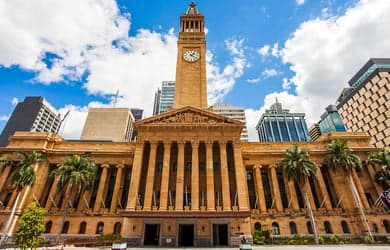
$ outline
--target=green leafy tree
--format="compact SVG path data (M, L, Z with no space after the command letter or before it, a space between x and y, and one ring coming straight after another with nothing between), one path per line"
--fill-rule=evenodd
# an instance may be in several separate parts
M71 196L76 197L82 193L85 189L90 189L93 183L97 173L95 164L91 162L89 155L82 156L78 155L67 156L66 158L59 168L52 171L51 176L58 178L57 192L64 194L65 207L63 217L60 224L59 231L57 236L56 243L58 243L59 239L64 223L67 213L68 206L72 204Z
M310 220L311 225L313 229L315 243L318 244L318 234L311 205L307 194L306 185L308 177L312 177L316 178L316 174L317 168L314 162L310 160L310 152L306 150L302 150L295 144L291 150L286 150L285 153L284 158L279 162L278 167L283 169L289 181L293 180L299 187L304 198Z
M389 151L384 148L382 150L378 152L374 152L370 153L367 163L372 164L376 164L380 166L382 168L378 171L376 171L376 175L375 178L376 180L385 190L390 188L390 151Z
M334 171L339 168L341 168L345 171L349 185L353 195L354 199L362 218L363 223L369 236L373 241L374 239L370 229L366 216L362 207L361 200L357 191L357 189L352 176L352 172L356 168L361 168L361 161L359 157L352 153L352 150L348 146L348 141L336 139L326 146L328 152L325 158L327 165Z
M10 161L8 159L8 154L4 154L0 155L0 167L3 167L10 164Z
M0 247L8 235L9 228L14 218L15 213L18 203L21 194L23 189L33 186L36 180L36 175L35 173L37 169L39 162L46 160L45 156L38 152L34 151L32 153L22 152L16 152L16 157L20 159L17 165L18 169L14 173L11 178L12 178L12 184L16 189L17 195L12 209L1 238L0 241Z
M40 238L41 234L45 231L44 221L44 217L47 212L45 209L37 207L35 202L32 202L23 213L21 217L20 217L18 221L19 227L15 235L15 241L18 247L23 250L29 248L33 249L38 247L41 243L45 242L43 238Z

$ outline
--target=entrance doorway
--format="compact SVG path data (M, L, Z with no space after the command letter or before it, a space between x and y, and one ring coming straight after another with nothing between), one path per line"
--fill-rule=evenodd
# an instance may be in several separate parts
M194 225L190 224L186 224L182 225L179 225L179 240L178 245L181 246L194 246Z
M226 224L213 224L213 245L216 246L227 246L228 244L228 225Z
M145 224L144 239L144 245L149 246L157 246L159 245L160 229L160 225L158 224Z

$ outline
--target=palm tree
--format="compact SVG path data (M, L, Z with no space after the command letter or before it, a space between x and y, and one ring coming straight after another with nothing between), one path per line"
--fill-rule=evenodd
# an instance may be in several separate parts
M305 150L301 150L297 145L294 145L292 150L286 150L285 153L284 158L278 163L278 167L283 169L286 175L287 175L288 181L293 180L299 187L304 198L310 220L311 225L313 229L315 243L318 244L318 235L312 209L309 200L306 188L306 184L309 177L316 177L317 168L314 162L311 161L309 151Z
M81 194L84 190L89 189L92 185L96 176L96 168L94 164L90 161L90 157L87 155L83 156L77 155L67 156L60 167L52 171L51 176L58 178L57 191L64 193L65 207L63 217L59 229L56 241L58 245L60 235L64 224L65 218L67 214L68 205L72 203L71 198L71 194L77 196Z
M36 180L36 172L38 165L38 163L43 161L46 159L45 156L38 152L34 151L31 154L26 152L16 152L16 157L20 159L20 162L16 165L19 167L16 172L15 171L11 178L12 180L12 184L18 194L16 198L8 220L0 240L0 247L8 234L9 228L13 220L18 203L21 193L24 188L28 189L29 187L33 186ZM28 191L27 189L25 193L27 195Z
M368 222L361 204L361 200L357 191L357 189L352 176L352 172L356 168L361 168L361 161L359 157L353 154L351 149L348 146L348 141L336 139L326 146L328 153L325 157L325 160L328 166L334 171L339 168L343 168L347 175L347 177L355 202L357 205L363 221L365 227L371 240L374 240L373 236L370 229Z
M8 156L7 154L3 154L1 155L0 156L0 167L2 167L10 164L10 161L8 160Z
M379 152L374 152L370 153L367 163L372 164L376 164L380 166L381 166L381 170L377 171L376 174L375 178L378 183L381 184L384 189L386 189L390 188L390 151L389 151L384 148Z

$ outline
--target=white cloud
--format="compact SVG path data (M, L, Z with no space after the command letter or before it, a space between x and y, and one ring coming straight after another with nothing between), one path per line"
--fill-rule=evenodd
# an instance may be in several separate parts
M271 51L271 55L278 58L279 56L280 58L281 52L279 49L279 45L278 43L274 43L274 44Z
M232 61L222 69L219 65L212 61L213 57L212 53L208 50L207 57L207 66L208 88L208 96L209 106L217 102L221 102L226 95L233 87L235 83L236 79L242 76L244 72L244 68L248 66L247 60L244 54L243 39L239 40L229 40L225 41L225 44L232 57Z
M18 98L14 97L13 97L11 101L12 105L15 106L17 105L19 101Z
M252 84L260 82L262 80L259 76L258 78L252 78L245 80L249 83L253 83Z
M273 77L278 75L280 73L275 69L270 69L266 68L262 73L262 76L263 74L264 78L268 78Z
M271 46L267 44L257 50L258 54L264 57L268 56L270 52Z
M289 90L291 87L292 82L287 78L283 78L282 83L282 88L285 90Z
M0 6L0 14L2 18L0 25L0 32L2 36L0 43L0 64L6 67L17 65L25 69L38 72L37 81L48 83L62 80L63 78L72 79L78 79L86 69L91 56L102 48L111 45L112 41L127 37L130 23L125 16L120 14L117 4L114 0L92 0L88 1L70 0L63 0L53 1L39 0L31 1L16 0L12 1L1 1ZM50 64L45 63L43 59L50 60ZM47 57L47 53L51 53L52 57Z
M9 121L7 120L11 117L8 115L1 115L0 117L0 121L6 121L4 122Z
M296 3L299 5L303 5L305 2L305 0L296 0Z
M335 102L338 96L346 85L349 79L366 63L369 58L382 57L390 57L389 51L390 43L390 30L387 26L390 22L390 0L362 0L357 4L350 8L341 16L316 18L303 23L290 37L285 43L280 53L283 61L291 65L294 76L289 79L283 80L283 89L289 89L293 83L296 88L296 95L285 92L268 94L265 98L265 105L258 110L249 111L246 119L258 120L259 116L255 119L248 116L253 113L260 112L260 114L273 103L276 96L284 107L296 112L306 112L308 126L319 120L320 116L325 110L326 106ZM254 130L255 124L248 124L249 132Z

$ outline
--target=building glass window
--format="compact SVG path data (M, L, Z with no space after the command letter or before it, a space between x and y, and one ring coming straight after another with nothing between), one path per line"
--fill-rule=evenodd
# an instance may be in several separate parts
M348 234L350 234L350 230L347 222L343 220L341 223L342 228L343 232L343 233Z
M291 139L291 141L299 141L298 138L297 131L296 133L296 128L294 122L294 120L292 119L288 119L287 123L289 131L290 131Z
M286 124L284 120L281 120L277 123L279 123L280 130L282 138L282 141L286 141L284 142L290 141L290 140Z
M281 140L280 133L279 133L277 121L271 121L271 124L274 137L275 141L274 139L275 142L280 142Z
M85 234L86 230L87 223L84 221L80 223L79 232L79 234Z
M298 234L295 222L290 222L289 225L291 235L296 235Z
M279 226L277 222L273 222L272 225L272 233L275 235L280 235L280 231Z

